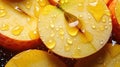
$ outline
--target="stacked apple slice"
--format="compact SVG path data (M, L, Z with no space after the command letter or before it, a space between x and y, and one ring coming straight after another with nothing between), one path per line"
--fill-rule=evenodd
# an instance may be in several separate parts
M80 58L88 56L96 52L102 48L108 40L110 36L112 28L111 20L110 15L110 13L107 7L103 1L104 0L60 0L59 3L60 7L64 9L65 11L70 13L78 18L80 22L76 23L77 22L70 23L65 19L64 12L55 6L50 4L45 5L41 10L39 18L40 20L38 24L39 34L40 32L40 37L44 43L50 50L59 55L64 57L75 58ZM44 0L46 1L48 0Z
M29 0L21 1L20 3L18 2L19 3L15 2L11 2L7 0L0 0L0 45L1 45L9 49L16 50L22 50L35 47L36 46L39 44L40 44L40 40L39 35L37 29L38 18L36 17L36 13L34 13L34 11L38 12L37 11L35 7L38 7L39 2L38 4L37 0ZM21 7L25 6L24 7L24 8Z
M79 60L78 61L75 65L75 67L120 67L120 52L119 48L120 50L120 45L118 44L113 44L115 45L111 44L106 44L108 45L101 50L95 54L86 58Z
M47 52L39 50L29 50L22 52L13 57L5 66L6 67L66 67L66 65L56 57L53 55L47 53Z

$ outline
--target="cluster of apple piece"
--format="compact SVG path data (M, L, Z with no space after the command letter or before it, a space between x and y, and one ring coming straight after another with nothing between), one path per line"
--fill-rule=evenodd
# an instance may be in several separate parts
M38 46L42 43L51 51L60 56L68 58L83 58L91 55L97 52L102 48L103 48L108 41L111 35L111 33L114 33L114 36L117 41L119 41L119 33L120 32L116 31L115 23L117 23L117 30L119 30L119 23L118 23L120 19L119 16L119 8L120 0L112 0L114 1L105 0L105 2L102 0L16 0L18 1L12 0L0 0L0 45L4 47L5 48L15 51L20 51L28 49L37 47ZM26 64L26 67L39 67L39 65L44 65L41 67L46 67L50 66L53 67L57 67L63 65L62 67L66 67L65 66L59 59L41 50L27 50L17 55L10 60L6 66L7 67L15 67L19 66L22 67ZM69 23L65 18L64 12L60 9L58 8L57 3L59 3L60 7L66 11L67 12L75 16L79 21L80 22L75 22ZM106 5L107 4L113 2L117 3L116 10L114 9L112 13L110 13L110 11ZM76 67L79 66L80 62L76 63ZM115 4L111 5L114 6L112 9L116 7L115 6ZM25 60L30 61L26 63ZM111 16L112 14L112 18L111 20ZM115 21L114 19L113 17L115 17ZM52 59L56 58L55 60ZM30 58L33 57L35 58Z

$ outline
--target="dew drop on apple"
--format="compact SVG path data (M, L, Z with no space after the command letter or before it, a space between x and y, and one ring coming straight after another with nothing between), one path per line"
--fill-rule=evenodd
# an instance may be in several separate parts
M71 45L66 44L64 47L64 50L67 51L65 52L70 51L71 47Z
M68 35L75 36L79 33L77 32L80 30L75 27L69 27L67 30L67 32L70 34Z
M1 25L0 30L5 31L9 30L9 25L7 24L2 24L2 27Z
M44 7L46 4L46 0L38 0L39 5L42 7Z
M71 38L67 38L67 43L69 44L73 44L73 40Z
M13 28L11 32L12 32L12 34L16 36L20 35L24 28L23 26L17 26Z
M53 39L49 40L46 42L46 44L49 49L53 49L56 45L56 41Z
M31 39L35 39L39 38L39 34L37 30L33 30L35 31L31 31L29 32L29 36Z

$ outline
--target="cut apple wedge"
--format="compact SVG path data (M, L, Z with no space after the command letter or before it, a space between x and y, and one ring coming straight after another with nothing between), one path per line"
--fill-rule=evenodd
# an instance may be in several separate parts
M102 48L108 40L110 36L112 28L111 20L110 15L110 13L105 4L104 1L100 0L67 0L69 1L64 0L60 0L59 4L61 8L65 10L67 12L73 15L79 19L79 21L76 21L72 23L68 23L64 15L64 12L59 8L53 5L49 4L48 4L42 8L40 13L38 27L40 35L40 37L44 43L50 50L59 55L64 57L71 58L82 58L90 55L96 52ZM44 0L46 1L48 0ZM71 17L70 19L72 19Z
M1 45L6 48L13 50L22 50L35 47L39 44L40 44L40 40L37 28L38 20L36 17L31 15L27 14L27 12L23 11L20 7L16 6L14 6L10 5L10 3L4 0L0 0L0 45ZM33 4L31 5L35 5L34 1L35 2L37 3L37 1L36 0L32 0L33 2L32 2ZM19 5L23 5L22 3ZM29 9L28 12L29 14ZM15 4L14 2L13 4Z
M81 60L77 60L79 61L75 64L75 67L120 67L120 52L119 48L120 50L120 45L118 44L112 45L114 44L107 44L107 46L103 49L101 50L97 53L93 55L88 57Z
M18 54L8 61L8 63L4 66L7 67L66 67L66 65L55 56L47 53L47 52L39 50L28 50L23 52L22 52Z

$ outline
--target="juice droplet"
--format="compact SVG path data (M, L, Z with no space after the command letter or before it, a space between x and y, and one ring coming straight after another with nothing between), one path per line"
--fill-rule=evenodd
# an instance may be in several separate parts
M67 43L69 44L73 44L73 40L71 38L67 38Z
M46 4L46 0L38 0L39 5L42 7L44 7Z
M59 32L60 35L64 35L64 30L62 29L60 29Z
M5 24L3 24L0 29L0 30L5 31L9 30L9 25Z
M83 8L83 3L79 3L78 6L78 10L81 11L82 11L84 7Z
M12 29L12 34L16 36L20 35L24 28L23 26L17 26Z
M32 3L31 1L25 1L25 7L29 9L30 7L31 9Z
M65 52L70 51L71 47L70 45L66 44L64 47L64 50L67 51Z
M29 32L29 36L31 39L35 39L39 38L39 34L37 30L33 30L35 31L31 31Z
M106 22L106 18L103 18L102 21L104 24Z
M111 15L110 11L109 10L105 10L105 14L109 16Z
M35 10L34 8L34 13L36 17L39 17L40 11L40 7L38 5L34 6Z
M52 22L54 21L50 21L50 27L53 28L55 27L54 23Z
M56 41L52 39L46 42L46 45L49 49L53 49L56 45Z
M0 9L0 17L2 17L6 15L6 11L4 9Z
M104 5L101 0L95 0L91 2L90 2L87 9L88 9L89 12L93 15L97 22L100 21L101 17L105 14L104 10L106 10L106 5L104 8L103 5ZM99 8L99 9L98 10L98 8Z

